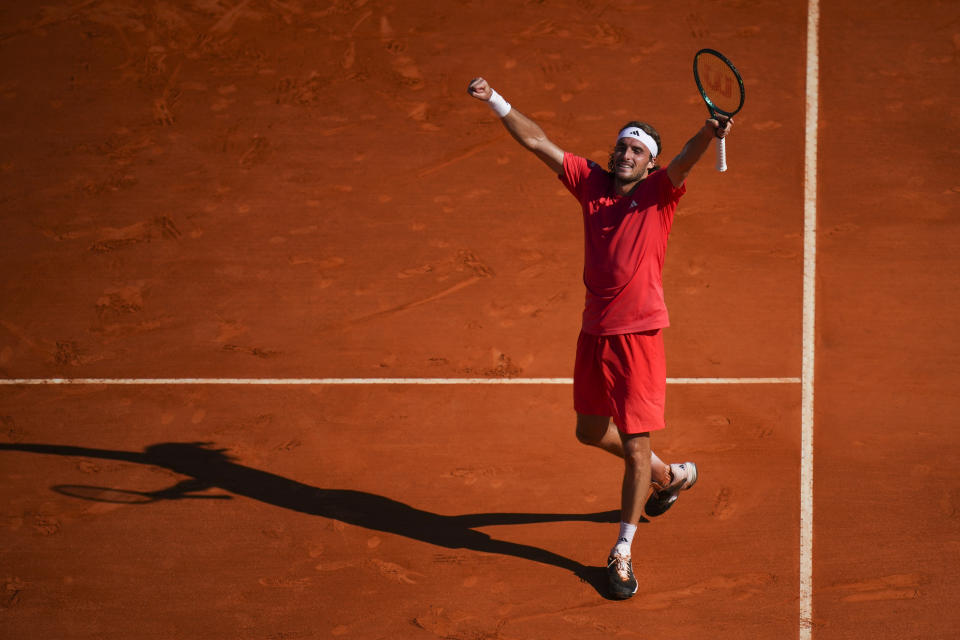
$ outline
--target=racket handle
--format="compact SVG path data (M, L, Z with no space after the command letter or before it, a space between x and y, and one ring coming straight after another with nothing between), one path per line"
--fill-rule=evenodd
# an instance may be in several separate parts
M719 172L725 172L727 169L726 157L725 142L725 138L718 138L716 146L717 152L716 170Z

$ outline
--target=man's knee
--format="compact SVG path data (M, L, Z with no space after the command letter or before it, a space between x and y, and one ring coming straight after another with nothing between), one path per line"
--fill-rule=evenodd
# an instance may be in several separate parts
M627 466L641 468L645 465L649 466L651 453L650 446L649 433L640 433L638 434L621 434L624 453L624 461Z
M579 442L586 445L597 446L602 440L607 431L609 424L609 417L578 414L576 426L576 436Z

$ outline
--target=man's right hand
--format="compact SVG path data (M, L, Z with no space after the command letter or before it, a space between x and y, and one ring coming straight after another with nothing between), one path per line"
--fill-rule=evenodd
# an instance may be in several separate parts
M481 77L477 77L472 80L469 85L467 91L471 96L484 101L489 101L493 93L492 89L487 81Z

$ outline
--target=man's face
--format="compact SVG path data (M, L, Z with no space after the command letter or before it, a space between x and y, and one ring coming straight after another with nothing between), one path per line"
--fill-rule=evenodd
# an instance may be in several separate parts
M614 149L613 162L613 169L615 177L624 182L631 182L643 178L649 170L655 166L654 158L651 157L649 151L641 142L634 138L625 137L618 140Z

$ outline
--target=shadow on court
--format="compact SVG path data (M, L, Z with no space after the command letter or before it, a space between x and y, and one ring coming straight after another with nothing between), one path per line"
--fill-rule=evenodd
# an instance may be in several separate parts
M168 488L153 492L140 492L73 485L57 485L51 489L65 495L95 501L145 504L162 500L193 499L232 499L226 495L199 495L195 493L215 488L290 510L332 519L373 530L399 535L438 546L512 556L569 570L606 597L606 575L604 567L590 567L542 548L494 539L474 528L495 525L516 525L551 522L574 521L609 523L619 522L618 510L581 514L535 513L483 513L447 516L415 508L391 498L357 490L320 488L236 463L223 449L214 449L206 442L178 443L153 444L138 452L43 444L0 444L0 451L15 451L54 455L109 459L156 466L171 470L188 478Z

